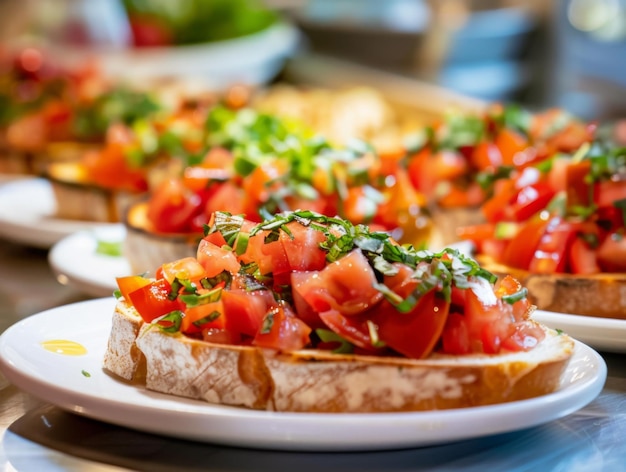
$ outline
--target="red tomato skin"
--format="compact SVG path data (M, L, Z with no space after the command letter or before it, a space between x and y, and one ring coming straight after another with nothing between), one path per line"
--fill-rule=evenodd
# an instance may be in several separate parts
M320 248L320 244L326 239L325 235L320 231L307 227L305 227L298 223L292 223L287 226L292 235L292 237L284 231L280 233L279 241L282 246L288 262L290 271L311 271L323 269L326 265L326 252Z
M298 350L303 348L310 343L310 338L311 328L295 315L289 305L281 303L272 308L265 316L261 330L258 331L253 339L252 344L258 347L268 348L286 352ZM267 329L263 329L265 324L269 325Z
M596 251L590 248L584 240L579 237L576 237L571 244L569 251L569 265L573 274L588 275L598 273L601 271L598 262Z
M442 335L442 352L455 355L465 355L471 353L470 338L469 331L465 317L461 314L457 312L453 312L449 314Z
M293 288L315 311L319 313L331 310L336 310L343 315L349 316L364 312L382 299L382 295L374 286L376 279L375 275L366 258L360 250L355 250L336 261L326 266L323 270L307 272L308 277L298 277L294 284Z
M244 335L252 337L256 335L259 331L266 313L276 304L271 292L267 290L256 290L251 292L241 289L224 290L221 298L224 305L226 329L236 335Z
M124 277L117 277L116 280L117 285L121 293L125 300L130 301L129 294L134 291L139 289L151 283L151 280L142 276L126 276Z
M554 190L546 183L538 183L525 186L519 190L517 194L505 209L505 216L517 222L524 221L528 219L545 208L555 195Z
M159 317L176 310L180 310L184 309L183 305L176 299L171 301L168 297L171 291L171 286L165 279L159 279L134 291L129 294L130 301L145 322L149 323Z
M499 260L504 264L509 266L527 270L547 226L548 222L544 220L536 219L526 223L521 229L507 244Z
M225 270L232 274L237 274L241 266L233 252L229 250L217 246L203 238L199 243L197 251L197 259L204 269L207 277L214 277Z
M372 321L376 324L380 340L392 349L408 358L419 359L426 357L432 352L443 332L449 312L450 304L437 294L435 290L431 290L422 296L415 307L409 313L400 313L385 300L371 317Z
M151 195L148 205L147 216L157 231L167 233L181 233L190 232L193 218L202 211L201 201L200 197L183 186L181 181L174 179L166 179L159 185Z
M535 273L561 273L566 271L567 255L569 247L575 236L574 226L559 217L553 217L548 223L542 236L532 259L530 262L528 270Z
M612 233L607 236L597 250L597 257L598 263L603 270L607 272L626 272L626 236L622 233Z

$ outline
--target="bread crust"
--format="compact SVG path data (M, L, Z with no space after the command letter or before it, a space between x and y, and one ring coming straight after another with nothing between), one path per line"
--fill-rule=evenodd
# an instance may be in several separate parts
M478 259L482 267L500 276L510 274L528 289L528 298L538 309L561 313L619 319L626 319L626 274L610 273L587 275L561 274L545 274L533 273L496 263L492 259L481 255Z
M125 379L137 379L130 371L143 362L133 357L131 345L136 347L145 361L145 385L149 390L203 400L213 403L265 410L292 412L328 412L337 413L415 411L459 408L493 404L530 398L555 391L559 386L561 376L573 352L574 342L567 336L545 328L546 338L532 351L494 355L471 355L465 356L435 355L423 360L389 357L332 354L326 351L306 350L287 353L247 346L220 345L190 338L180 334L168 334L151 325L139 323L140 327L136 330L138 316L133 308L121 300L116 307L111 335L104 364L105 369Z
M196 256L199 241L202 237L202 233L192 234L171 234L161 235L155 231L147 216L147 202L135 202L128 209L124 218L124 222L126 230L126 235L124 242L123 252L130 266L133 273L153 273L161 265L163 260L174 260Z

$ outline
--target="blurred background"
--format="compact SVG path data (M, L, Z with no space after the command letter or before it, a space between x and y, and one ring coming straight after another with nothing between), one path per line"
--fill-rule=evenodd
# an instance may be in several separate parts
M516 101L531 108L562 107L585 119L613 119L626 114L626 0L182 0L0 0L2 44L7 48L31 43L49 49L49 54L67 62L80 62L94 52L113 76L131 75L137 77L170 75L201 79L218 88L234 80L255 85L285 80L314 82L323 85L336 85L339 77L345 82L398 80L434 84L463 95L487 101Z

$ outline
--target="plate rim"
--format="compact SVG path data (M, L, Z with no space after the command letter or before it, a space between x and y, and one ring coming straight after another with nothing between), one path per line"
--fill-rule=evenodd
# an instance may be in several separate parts
M609 352L622 353L626 353L626 320L611 318L589 316L555 312L536 309L533 315L533 318L550 327L556 329L561 329L577 339L595 348Z
M19 243L44 249L48 249L61 239L78 231L109 226L113 223L83 221L55 218L53 213L47 212L45 208L41 207L39 212L29 214L36 220L32 221L10 215L7 207L10 194L0 201L0 237L12 240ZM49 181L42 177L25 177L25 178L8 181L0 184L0 197L5 193L15 194L19 197L24 196L30 196L29 201L36 205L39 200L32 198L32 190L35 185L40 192L52 191Z
M57 279L62 278L64 285L69 285L74 287L89 295L96 297L105 297L110 295L118 288L114 280L117 275L111 274L111 279L109 284L102 280L85 276L66 263L63 255L64 251L71 250L79 251L83 249L82 243L94 243L94 250L97 243L95 239L94 233L97 229L93 228L72 233L62 238L51 246L47 258L51 269ZM109 258L112 262L119 263L121 269L123 264L128 269L126 273L118 275L131 275L131 268L126 258L122 255L120 256L100 256ZM122 236L122 241L125 236L125 226L121 223L112 223L107 229L107 231L113 231ZM90 273L94 273L99 269L95 266Z
M333 414L274 412L219 405L148 391L144 388L114 379L102 371L100 366L88 370L106 383L114 382L116 389L130 393L130 389L141 394L148 404L140 405L126 398L112 399L96 395L87 388L82 390L57 384L55 378L21 370L16 362L20 350L11 345L20 331L42 323L47 319L78 311L92 317L98 323L92 329L109 326L115 299L111 297L80 302L49 309L21 320L10 327L0 337L0 369L10 381L22 389L65 410L98 420L151 433L205 442L266 449L324 451L379 450L413 447L441 444L524 429L562 418L585 406L597 396L604 386L607 373L606 364L598 352L577 340L573 360L581 356L595 369L582 379L577 379L553 393L534 398L501 404L452 410L400 413L377 413ZM382 437L379 432L356 441L350 438L349 433L367 426L379 427L393 425L394 434ZM472 431L450 435L450 427L461 423L474 424ZM98 337L93 342L101 345L100 360L109 333L94 331ZM319 436L306 431L307 427L315 430L332 428L337 434ZM487 417L498 417L499 426L475 426ZM152 424L155 415L161 417L164 426L157 428ZM181 427L173 425L172 421L185 423L186 431L181 431ZM214 427L219 424L223 427L217 436ZM77 333L89 333L88 329L79 327ZM245 424L246 434L241 438L241 428ZM406 436L411 432L415 433L419 439ZM429 437L423 437L427 429ZM510 424L513 419L519 424Z

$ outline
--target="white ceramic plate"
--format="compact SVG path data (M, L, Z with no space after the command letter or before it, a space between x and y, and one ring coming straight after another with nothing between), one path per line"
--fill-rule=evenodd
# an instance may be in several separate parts
M62 239L53 246L48 254L48 261L59 282L63 284L72 286L94 297L103 297L110 296L117 287L115 277L131 275L130 266L124 257L100 254L96 251L99 240L114 243L121 243L125 236L125 228L121 223L103 228L96 228L91 230L74 233Z
M626 353L626 320L605 318L565 314L538 310L534 313L533 318L553 328L562 330L571 336L599 350L622 353Z
M606 378L606 366L602 358L593 350L580 342L576 343L575 353L563 378L561 388L555 393L532 399L491 406L442 411L406 413L354 414L279 413L213 405L203 402L156 393L114 379L102 371L101 364L109 332L115 301L112 297L73 304L49 310L27 318L10 327L0 338L0 369L9 380L20 388L66 410L107 422L157 434L215 443L262 448L289 450L368 450L412 447L439 444L527 428L563 417L585 406L600 393ZM69 356L47 351L42 346L42 342L61 339L76 342L87 348L87 354L80 356Z
M50 247L64 237L81 230L111 226L110 224L60 219L55 217L56 204L53 192L50 184L47 180L39 178L31 178L12 181L0 185L0 238L5 238L23 244L46 249Z

